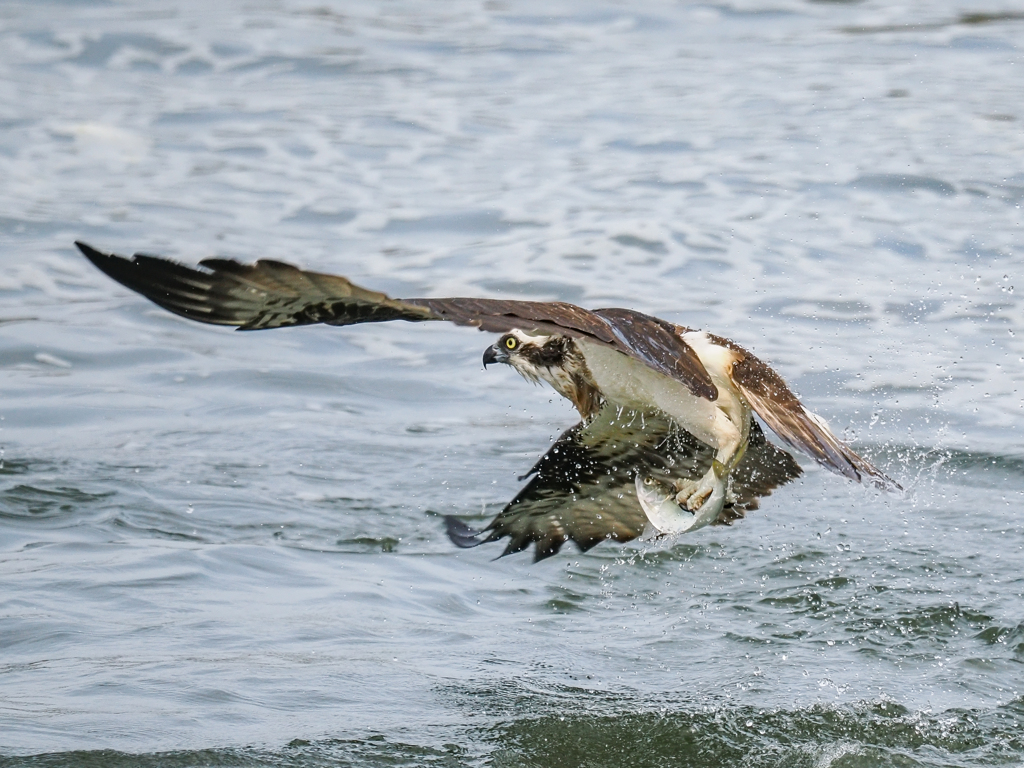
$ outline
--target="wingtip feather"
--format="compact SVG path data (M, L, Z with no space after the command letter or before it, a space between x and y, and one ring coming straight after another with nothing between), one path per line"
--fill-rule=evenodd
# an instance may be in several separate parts
M453 544L460 548L472 548L484 542L479 537L483 532L472 528L455 516L447 515L444 518L447 535Z
M76 240L74 243L79 250L91 263L103 272L111 276L111 266L118 262L129 262L129 259L110 253L101 252L83 241Z

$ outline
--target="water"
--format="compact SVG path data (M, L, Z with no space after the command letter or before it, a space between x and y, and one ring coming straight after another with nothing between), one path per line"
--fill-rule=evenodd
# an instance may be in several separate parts
M1012 9L972 2L893 5L754 0L726 4L504 3L179 2L0 4L0 443L0 765L965 766L1024 763L1024 491L1022 258L1024 22ZM438 324L237 333L176 319L108 281L72 249L74 238L120 252L153 251L191 263L210 255L288 260L400 295L483 295L626 306L731 337L772 361L809 404L909 489L904 498L879 494L813 468L734 527L701 530L670 548L605 545L532 565L527 554L494 561L499 545L459 552L443 536L442 513L487 519L520 487L516 479L574 418L571 407L505 369L479 367L488 336Z

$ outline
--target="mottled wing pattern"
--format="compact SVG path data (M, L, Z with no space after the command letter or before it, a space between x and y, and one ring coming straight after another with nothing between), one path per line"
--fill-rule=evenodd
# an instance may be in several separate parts
M443 320L500 333L515 329L585 338L615 349L685 384L696 396L717 399L717 389L691 347L663 321L629 310L601 310L594 312L563 302L536 302L464 298L399 300L359 287L343 277L301 270L285 263L263 259L249 266L228 259L205 259L198 270L154 256L137 254L130 259L101 252L81 242L75 244L104 273L171 312L202 322L255 330L320 323L339 325L396 320L418 321Z
M901 489L898 484L836 437L824 421L806 409L774 370L750 353L725 339L713 337L715 342L727 346L739 354L739 358L732 367L731 378L753 409L780 438L789 445L808 454L825 468L859 482L867 480L884 489Z
M504 555L522 551L535 542L535 562L557 553L565 542L573 541L582 552L607 539L628 541L642 534L648 521L637 499L634 478L639 470L674 479L698 479L709 469L714 452L688 434L677 429L664 416L624 411L606 405L592 420L567 430L525 476L532 479L482 531L475 531L458 518L446 517L450 539L460 547L470 547L508 537ZM716 523L729 524L757 506L758 499L801 474L801 470L790 455L767 442L759 428L754 423L747 452L733 474L730 500Z

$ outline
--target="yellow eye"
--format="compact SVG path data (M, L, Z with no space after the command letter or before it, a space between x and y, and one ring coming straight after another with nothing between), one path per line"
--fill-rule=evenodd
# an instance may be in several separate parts
M509 336L505 341L506 348L510 350L514 350L518 345L518 340L514 337Z

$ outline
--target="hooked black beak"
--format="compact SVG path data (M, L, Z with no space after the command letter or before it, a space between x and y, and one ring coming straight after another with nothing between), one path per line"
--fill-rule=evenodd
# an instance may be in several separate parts
M483 354L483 364L485 368L492 363L508 363L509 358L506 352L495 344L487 348Z

